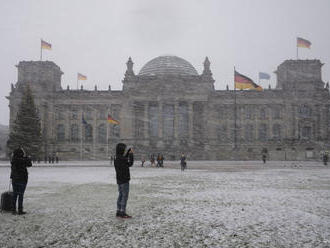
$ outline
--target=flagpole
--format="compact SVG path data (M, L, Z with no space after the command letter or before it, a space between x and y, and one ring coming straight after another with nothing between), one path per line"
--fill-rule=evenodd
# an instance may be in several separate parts
M107 120L107 154L106 152L107 156L107 160L109 157L109 124Z
M77 90L79 90L78 86L79 80L78 75L77 77Z
M299 59L298 52L298 45L296 51L297 61Z
M235 78L235 73L236 71L234 66L234 148L236 151L237 145L237 102L236 95Z
M80 152L80 159L82 162L82 152L83 142L82 144L83 140L83 123L81 123L81 137Z
M42 61L42 46L40 42L40 61ZM41 41L42 43L42 38Z
M297 61L299 59L298 52L298 42L297 40L296 43L296 55ZM298 40L298 38L296 39Z

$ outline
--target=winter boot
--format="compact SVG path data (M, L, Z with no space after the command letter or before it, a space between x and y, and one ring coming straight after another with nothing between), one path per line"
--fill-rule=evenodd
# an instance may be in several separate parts
M131 218L133 217L128 215L124 212L122 216L120 217L123 218Z
M18 211L18 215L23 215L27 213L21 209Z
M122 216L122 212L118 210L117 209L116 216L117 217L121 217Z

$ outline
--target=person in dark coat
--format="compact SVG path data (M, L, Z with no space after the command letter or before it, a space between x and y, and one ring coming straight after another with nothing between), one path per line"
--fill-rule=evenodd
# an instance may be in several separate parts
M141 167L144 167L145 159L142 155L141 162Z
M183 170L186 169L186 157L183 152L181 155L180 161L181 159L180 165L181 163L181 171L185 171Z
M118 191L119 193L117 201L117 210L116 217L127 218L131 218L131 216L127 215L126 211L126 207L129 194L129 190L130 172L129 167L131 167L132 166L134 162L133 151L131 148L127 151L126 155L124 155L126 147L127 146L123 143L118 143L116 147L116 156L114 161L114 165L116 172L116 178L118 186Z
M13 155L11 162L11 173L10 177L12 181L13 193L13 205L14 207L13 214L17 213L16 209L16 205L17 199L18 197L18 214L21 215L27 213L23 211L23 202L24 194L28 180L28 174L27 167L31 167L32 165L30 157L26 157L22 148L17 148L19 149L14 150Z
M155 158L153 153L150 158L151 166L151 167L155 165Z
M161 157L160 160L160 166L163 167L164 167L164 157L162 153L160 156Z
M327 165L328 159L328 154L325 152L323 155L323 161L324 165Z
M262 154L262 157L263 163L266 163L266 158L267 158L266 154Z

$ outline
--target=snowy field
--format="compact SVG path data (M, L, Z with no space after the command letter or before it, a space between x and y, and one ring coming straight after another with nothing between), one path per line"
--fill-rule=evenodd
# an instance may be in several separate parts
M270 162L263 166L259 161L237 162L214 161L200 162L188 162L188 170L182 173L178 167L178 162L165 163L166 168L138 168L139 163L131 169L131 186L127 212L134 217L129 220L115 218L117 191L114 168L102 162L67 162L49 167L42 164L29 169L30 177L25 196L25 210L29 213L24 216L14 216L8 213L0 213L0 247L154 247L312 247L330 247L330 169L323 166L318 162ZM0 165L0 192L7 190L10 169L5 162Z

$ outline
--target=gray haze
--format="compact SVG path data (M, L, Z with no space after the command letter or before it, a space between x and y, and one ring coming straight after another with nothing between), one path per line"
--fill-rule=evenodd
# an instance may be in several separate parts
M311 49L299 49L300 59L320 59L323 63L323 81L327 82L330 77L330 14L330 0L322 0L181 0L58 0L54 1L38 0L2 0L0 4L0 19L1 45L0 62L1 70L0 123L8 125L9 116L8 101L5 97L10 93L10 84L17 82L17 72L15 66L20 60L39 60L40 52L40 37L53 45L52 51L44 50L42 59L53 61L60 66L64 74L62 78L62 87L76 88L77 71L88 76L88 80L83 82L85 89L92 89L96 83L99 89L107 89L109 83L113 89L120 89L126 67L125 63L130 55L133 60L135 73L138 73L142 66L151 59L164 54L177 55L189 61L201 73L205 55L210 58L216 89L224 89L227 84L233 88L233 68L257 81L257 75L259 71L270 73L272 77L271 84L274 88L276 79L273 73L277 66L286 59L296 59L296 36L302 37L312 42ZM263 81L260 86L268 87L268 81Z

